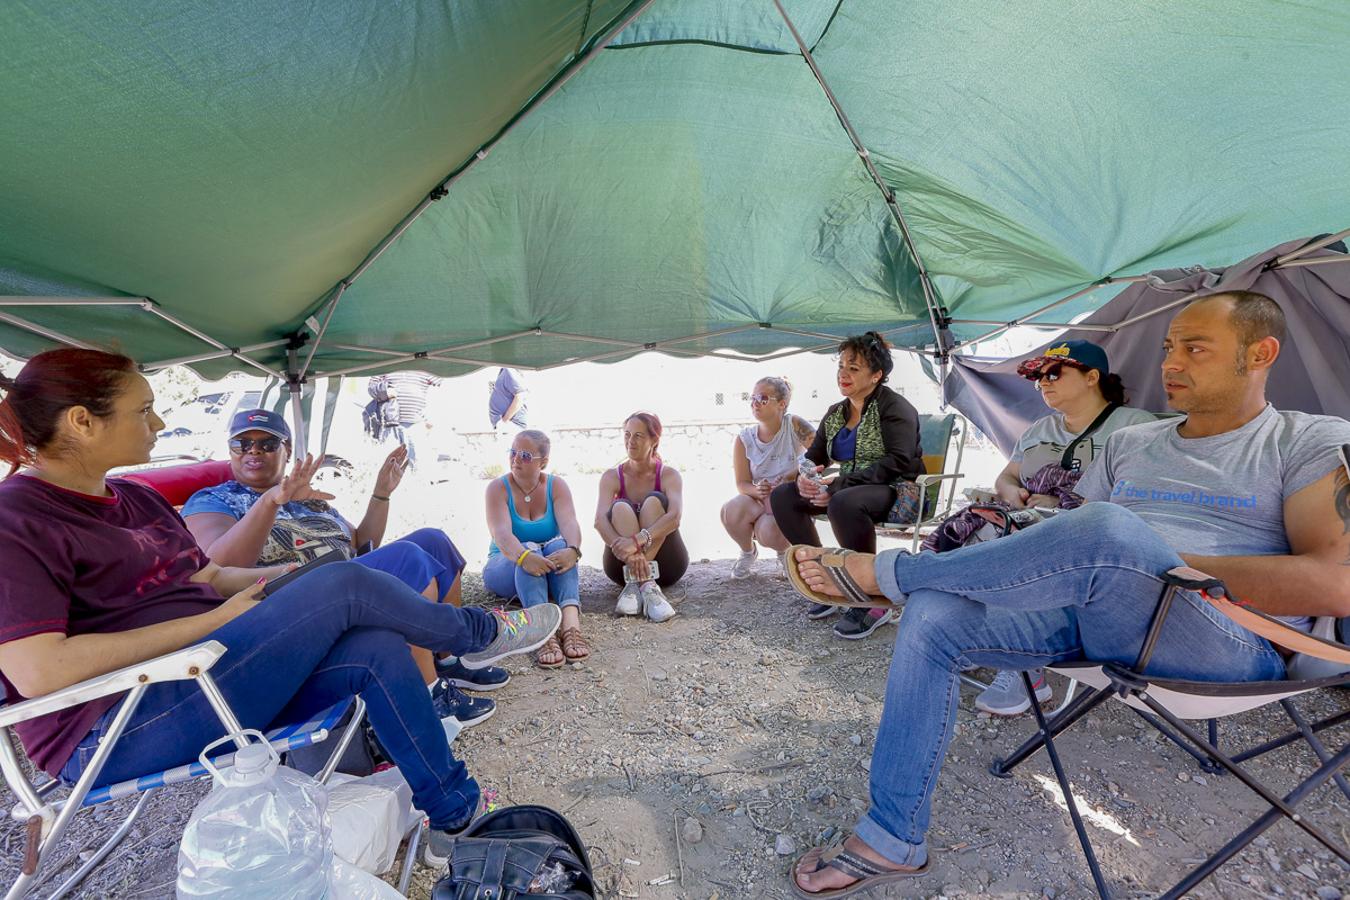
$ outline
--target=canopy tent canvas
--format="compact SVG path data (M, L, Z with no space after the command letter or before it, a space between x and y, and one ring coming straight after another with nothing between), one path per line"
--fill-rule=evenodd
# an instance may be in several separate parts
M1252 290L1274 298L1285 313L1289 329L1267 387L1267 398L1278 408L1350 418L1350 261L1345 244L1338 241L1320 249L1310 249L1328 243L1324 240L1288 242L1221 270L1157 271L1128 287L1094 314L1022 357L1034 356L1068 339L1092 340L1106 350L1112 371L1122 376L1131 406L1157 412L1168 410L1161 378L1161 348L1170 319L1180 307L1194 298L1229 290ZM1031 382L1015 374L1020 358L988 363L958 355L947 379L947 397L1007 454L1028 426L1047 412Z
M120 347L148 367L189 360L206 375L239 368L330 375L417 367L449 375L485 365L547 367L578 359L619 359L648 348L684 355L731 351L768 356L787 347L825 348L837 335L877 327L904 347L933 353L1118 274L1181 265L1225 265L1275 241L1343 228L1350 178L1350 87L1342 61L1350 39L1350 10L1334 0L1287 6L1179 1L1141 8L1099 4L781 0L730 4L716 0L499 0L493 3L326 4L300 12L258 2L123 5L78 1L0 6L0 53L8 76L0 105L0 347L21 357L61 342ZM1062 305L1070 318L1104 299L1097 290Z

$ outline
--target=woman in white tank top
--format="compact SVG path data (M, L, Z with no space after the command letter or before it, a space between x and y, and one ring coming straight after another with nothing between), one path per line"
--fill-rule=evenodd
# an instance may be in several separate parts
M791 391L787 380L776 377L766 377L756 382L751 398L751 409L756 421L737 436L733 444L733 464L738 494L721 509L722 524L742 550L733 568L733 577L744 578L750 574L757 555L756 541L783 554L789 544L776 525L769 503L769 494L773 487L796 478L801 454L814 437L815 429L803 419L787 412Z

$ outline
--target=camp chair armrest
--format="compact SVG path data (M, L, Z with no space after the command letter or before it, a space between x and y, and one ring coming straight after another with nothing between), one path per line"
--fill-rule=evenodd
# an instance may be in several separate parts
M946 474L923 474L916 477L915 483L921 487L925 487L929 484L944 480L958 479L964 477L963 473L948 473Z
M1202 592L1201 596L1217 610L1239 625L1278 646L1294 652L1345 666L1350 670L1350 647L1294 628L1282 621L1252 608L1236 604L1224 597Z
M43 696L0 708L0 727L6 727L73 706L111 695L121 693L143 684L190 679L211 668L227 649L222 643L213 640L205 642L100 676L89 679Z

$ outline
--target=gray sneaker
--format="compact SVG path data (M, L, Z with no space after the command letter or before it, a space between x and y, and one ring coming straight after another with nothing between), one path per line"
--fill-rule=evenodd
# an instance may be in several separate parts
M530 652L542 646L556 631L560 625L562 616L560 607L547 602L527 609L508 612L499 608L491 611L497 622L497 635L487 647L482 650L460 656L461 665L470 670L482 669L495 663L506 657Z
M1000 670L991 684L975 700L976 709L995 715L1004 716L1016 716L1028 711L1030 707L1021 672L1010 670ZM1044 679L1044 668L1036 668L1026 673L1030 676L1038 703L1044 703L1050 700L1053 695L1053 690Z
M477 819L500 808L498 791L492 788L484 788L481 792L478 806L468 820L457 826L447 830L427 828L422 848L422 859L424 864L435 870L443 869L447 866L454 844L455 839Z
M651 622L661 623L668 620L676 615L676 611L664 594L655 580L641 583L639 591L644 612Z
M642 607L638 582L631 582L626 584L621 591L614 612L619 615L630 616L639 615Z
M757 548L752 544L752 549L748 551L742 551L733 566L732 571L732 577L739 579L743 579L748 577L752 574L754 566L758 556Z

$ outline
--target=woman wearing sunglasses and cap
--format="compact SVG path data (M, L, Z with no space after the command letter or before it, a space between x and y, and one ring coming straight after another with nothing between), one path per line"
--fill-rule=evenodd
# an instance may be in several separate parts
M1042 399L1052 412L1031 424L1015 444L1010 460L994 483L998 503L1011 509L1040 508L1071 508L1080 504L1073 490L1085 470L1101 450L1108 436L1123 427L1155 420L1151 413L1126 406L1125 389L1119 376L1110 372L1107 354L1100 346L1087 340L1065 341L1018 365L1018 374L1035 382ZM977 709L996 715L1018 715L1031 708L1019 672L1000 671L992 684L976 698ZM929 537L926 549L947 549L942 540L954 536L966 541L985 524L985 517L970 509L957 514ZM1039 703L1049 701L1053 692L1039 669L1030 672Z
M334 498L311 483L320 461L308 454L292 463L291 430L282 415L262 408L238 412L232 419L228 444L232 479L193 494L180 512L190 532L212 561L221 566L262 566L302 564L330 551L351 559L363 545L378 548L356 560L366 566L390 573L416 590L422 590L436 573L441 601L459 605L464 558L442 530L423 528L384 544L391 498L401 482L408 459L406 447L396 447L381 464L365 513L355 526L328 502ZM464 727L482 722L496 710L492 700L466 696L457 687L491 691L506 684L510 674L500 668L471 673L452 659L435 660L429 651L415 647L412 654L428 683L435 685L434 698L441 717L454 716Z
M526 609L552 601L562 608L562 623L557 638L550 638L536 653L536 663L542 668L560 668L565 662L586 659L592 651L580 631L579 570L581 532L571 491L562 478L546 472L551 441L543 431L528 429L516 434L509 450L509 472L489 484L486 493L486 514L493 541L482 573L486 589L503 598L517 597Z

